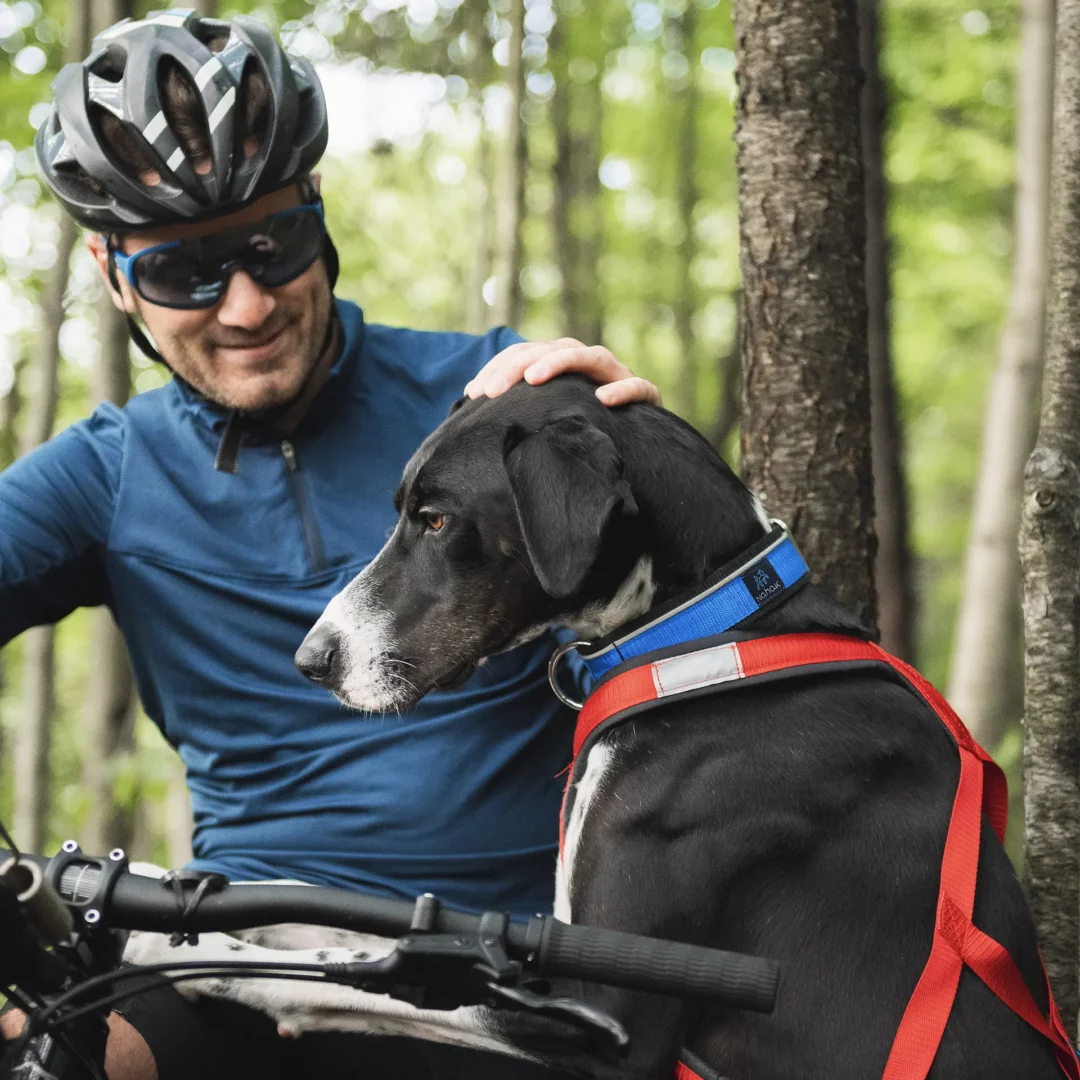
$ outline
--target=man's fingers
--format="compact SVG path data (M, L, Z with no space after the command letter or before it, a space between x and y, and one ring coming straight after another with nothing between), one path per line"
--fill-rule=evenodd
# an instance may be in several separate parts
M571 372L581 373L600 383L607 383L631 377L632 371L616 359L608 349L602 346L577 346L554 350L536 361L524 373L524 379L533 385L539 385L560 374Z
M510 346L491 359L465 387L465 394L471 398L487 395L496 396L521 380L524 373L536 360L555 349L569 347L584 347L576 339L564 338L554 342L520 342Z
M604 404L611 407L638 402L645 402L662 405L661 395L657 387L647 380L635 376L616 381L597 388L596 397Z
M603 346L587 346L573 338L563 338L556 341L517 343L504 350L490 361L465 388L465 394L471 398L499 396L522 379L532 385L540 385L561 374L573 372L585 375L600 385L596 395L605 405L614 406L635 402L661 403L659 391L651 382L633 375L632 371Z

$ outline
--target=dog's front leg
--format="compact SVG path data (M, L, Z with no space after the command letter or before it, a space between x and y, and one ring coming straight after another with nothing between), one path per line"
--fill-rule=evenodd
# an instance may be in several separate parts
M373 994L329 982L237 977L227 975L188 980L175 987L190 998L206 997L238 1002L275 1018L283 1035L296 1036L308 1031L328 1030L413 1037L541 1061L500 1035L491 1010L483 1007L463 1007L452 1010L423 1010L384 995ZM210 964L240 960L254 964L341 963L374 959L391 951L393 940L365 936L361 951L339 948L313 949L270 949L242 942L227 934L201 934L198 945L173 948L163 934L139 933L131 936L123 959L138 966L195 961Z

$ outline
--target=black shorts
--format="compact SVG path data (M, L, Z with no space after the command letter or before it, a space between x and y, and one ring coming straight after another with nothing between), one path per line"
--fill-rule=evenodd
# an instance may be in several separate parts
M261 1080L301 1080L311 1075L324 1080L513 1080L556 1080L567 1075L504 1056L411 1039L332 1032L309 1033L295 1039L279 1037L274 1020L237 1003L208 999L192 1003L171 987L158 986L128 1000L116 1009L146 1041L157 1065L159 1080L244 1080L249 1077Z

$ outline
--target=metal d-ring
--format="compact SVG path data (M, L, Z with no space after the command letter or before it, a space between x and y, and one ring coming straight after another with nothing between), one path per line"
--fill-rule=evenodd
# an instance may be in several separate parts
M563 692L558 683L557 674L558 665L571 650L580 646L585 647L589 646L591 642L579 641L571 641L560 646L556 649L548 663L548 677L549 683L557 698L565 705L576 711L580 711L584 706L584 701L579 702L570 698Z
M778 518L770 518L769 521L770 526L779 527L786 533L790 535L790 530L784 521Z

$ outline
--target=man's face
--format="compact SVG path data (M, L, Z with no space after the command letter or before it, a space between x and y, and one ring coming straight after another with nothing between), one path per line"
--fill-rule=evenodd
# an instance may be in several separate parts
M205 396L223 406L250 411L274 408L293 400L318 360L330 316L331 292L323 259L319 259L300 276L278 288L263 288L242 270L233 273L223 298L211 308L183 311L152 304L135 294L122 274L117 274L122 293L118 296L113 290L113 300L126 311L140 314L162 355L173 371ZM247 224L302 202L296 185L267 195L238 212L207 222L130 234L121 240L126 255L171 240L193 238ZM94 234L87 240L108 283L105 242Z

